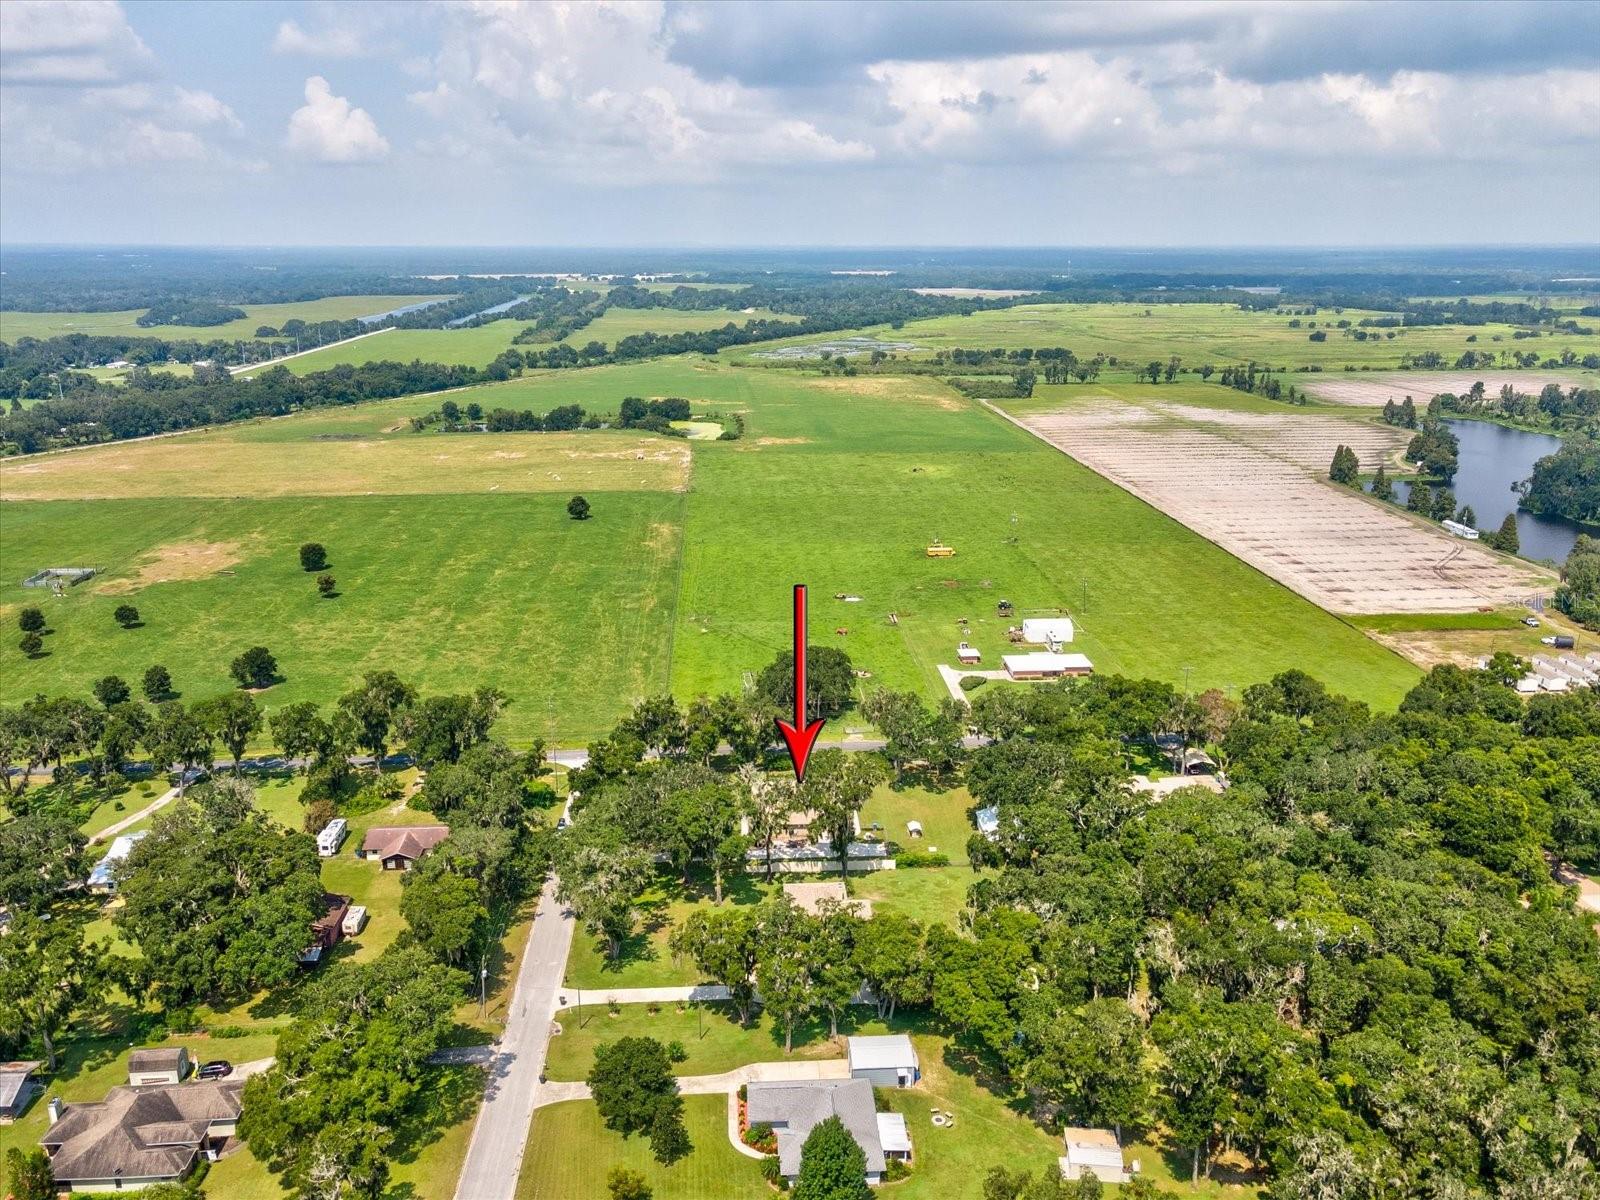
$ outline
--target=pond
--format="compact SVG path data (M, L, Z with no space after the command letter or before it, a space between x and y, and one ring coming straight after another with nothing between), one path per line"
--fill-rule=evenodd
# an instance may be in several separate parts
M434 305L444 303L453 297L443 296L435 299L426 300L396 308L379 313L362 316L356 319L366 324L373 324L392 317L396 317L425 309Z
M1599 532L1560 517L1544 516L1518 509L1514 485L1530 477L1535 461L1558 450L1562 443L1557 436L1509 428L1484 421L1450 420L1444 422L1459 441L1459 465L1453 487L1458 505L1472 506L1478 529L1496 531L1507 514L1515 512L1522 556L1563 563L1580 532ZM1408 484L1396 483L1396 499L1403 504L1409 491Z
M526 295L519 295L507 301L447 322L447 327L458 327L476 318L505 311L529 299L531 294Z

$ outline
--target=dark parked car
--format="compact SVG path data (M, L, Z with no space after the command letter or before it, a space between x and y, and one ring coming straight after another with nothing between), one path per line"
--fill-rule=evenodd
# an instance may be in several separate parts
M198 1080L212 1080L224 1078L232 1071L231 1063L225 1060L214 1060L205 1063L197 1071L194 1077Z

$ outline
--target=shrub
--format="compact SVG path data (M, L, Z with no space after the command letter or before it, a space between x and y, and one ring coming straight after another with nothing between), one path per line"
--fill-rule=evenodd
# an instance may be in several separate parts
M131 604L120 604L114 611L113 615L116 622L125 629L130 629L140 624L141 620L139 610Z
M885 1182L896 1182L909 1177L911 1173L910 1165L902 1159L887 1159L884 1176Z
M772 1155L776 1153L777 1146L776 1137L772 1127L769 1123L761 1122L752 1125L743 1133L742 1138L744 1144L765 1154Z
M984 686L989 681L981 676L968 675L961 677L959 686L963 692L972 692Z
M774 1155L763 1159L761 1163L761 1172L765 1181L770 1184L778 1184L782 1178L781 1173L781 1164Z
M906 851L896 855L897 868L908 869L949 866L951 862L949 854L945 852Z
M302 545L299 550L299 557L303 570L307 572L319 572L325 570L328 565L327 549L320 543L309 542Z

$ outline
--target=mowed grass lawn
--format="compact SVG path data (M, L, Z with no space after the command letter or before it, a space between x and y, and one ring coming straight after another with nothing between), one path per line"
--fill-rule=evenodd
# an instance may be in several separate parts
M736 1151L727 1140L727 1099L725 1095L697 1095L684 1097L684 1118L693 1151L673 1165L664 1167L653 1159L648 1138L640 1135L625 1138L605 1128L592 1101L570 1101L536 1110L517 1182L516 1200L608 1200L607 1172L619 1165L646 1175L655 1200L718 1200L769 1195L770 1190L761 1178L759 1162Z
M622 1004L614 1015L601 1002L563 1011L556 1019L563 1032L551 1040L546 1073L551 1080L581 1080L587 1078L597 1046L628 1036L648 1036L664 1043L680 1041L688 1057L673 1069L677 1075L719 1074L754 1062L844 1058L844 1043L830 1038L825 1014L815 1014L795 1027L792 1053L784 1055L784 1029L764 1013L748 1027L741 1027L731 1005L719 1002L695 1005L662 1004L654 1014L643 1004ZM915 1024L897 1020L893 1025L877 1020L872 1006L852 1006L840 1023L841 1036L908 1031Z
M654 1162L646 1138L625 1139L605 1130L591 1101L570 1102L542 1109L536 1114L519 1184L518 1200L547 1197L576 1200L605 1197L605 1172L618 1164L644 1173L658 1198L680 1197L710 1200L768 1195L759 1178L759 1162L739 1155L728 1143L726 1131L727 1096L685 1096L686 1115L694 1151L668 1169ZM1016 1098L991 1092L979 1082L972 1066L952 1050L944 1037L926 1032L913 1035L924 1075L916 1088L881 1091L890 1110L905 1114L913 1145L913 1176L891 1188L892 1195L925 1200L972 1193L991 1166L1000 1165L1037 1170L1052 1167L1060 1151L1057 1139L1014 1108ZM765 1028L745 1032L748 1052L725 1054L716 1061L761 1061L770 1038ZM930 1119L934 1108L956 1114L953 1127L935 1127ZM882 1031L876 1022L868 1022L863 1031ZM915 1028L911 1022L896 1022L898 1028Z
M121 310L106 312L0 312L0 340L13 342L22 337L46 338L77 333L207 341L219 339L252 339L260 326L280 327L294 317L307 322L346 320L375 315L427 300L446 298L433 295L359 295L327 297L309 301L238 305L247 316L215 326L138 326L137 321L148 309Z

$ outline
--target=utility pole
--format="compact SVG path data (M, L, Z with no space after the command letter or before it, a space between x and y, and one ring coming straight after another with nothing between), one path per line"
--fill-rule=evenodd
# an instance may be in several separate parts
M484 1018L486 1007L486 992L487 966L480 966L480 1020Z

